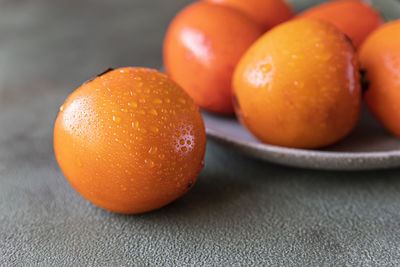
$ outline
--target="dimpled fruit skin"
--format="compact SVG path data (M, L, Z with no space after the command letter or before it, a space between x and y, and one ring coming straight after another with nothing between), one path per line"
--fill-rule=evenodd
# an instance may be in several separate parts
M310 19L297 19L277 26L258 40L249 50L240 61L234 75L233 85L236 102L236 113L243 124L258 138L263 142L275 145L298 148L319 148L333 143L344 137L355 127L360 115L361 95L358 65L353 47L337 29L329 24L321 21Z
M209 111L222 114L233 114L231 81L234 69L240 58L247 49L263 32L260 26L241 12L234 9L214 4L202 2L197 2L187 7L176 16L169 27L164 43L164 64L170 77L185 89L186 91L199 106Z
M359 54L362 68L366 70L367 79L370 85L365 93L364 97L367 105L372 112L386 128L396 135L400 137L400 19L386 24L370 35L361 48Z
M206 141L205 131L202 118L198 108L181 88L164 75L154 70L139 68L121 68L104 74L84 84L74 92L61 107L54 129L54 147L57 160L65 176L76 190L89 201L105 209L119 213L130 214L145 212L160 208L186 193L194 184L202 167Z
M358 48L369 34L379 27L383 22L383 21L378 12L371 6L359 0L341 0L337 1L334 1L323 4L310 9L300 15L302 17L321 19L334 25L351 39L355 47Z
M264 27L265 30L268 30L273 27L292 18L294 14L289 4L288 4L283 0L219 0L206 0L206 1L215 3L222 4L236 8L248 15Z

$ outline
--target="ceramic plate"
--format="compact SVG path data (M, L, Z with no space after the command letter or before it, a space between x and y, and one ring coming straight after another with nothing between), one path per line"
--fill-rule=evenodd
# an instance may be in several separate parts
M290 166L316 169L335 170L365 170L400 167L400 139L394 137L384 130L369 113L364 109L360 123L354 132L344 140L334 145L321 150L306 150L285 148L264 144L255 139L246 129L242 127L236 119L232 117L226 117L213 115L203 112L207 133L209 137L214 139L223 144L247 154L267 161ZM392 20L400 18L400 1L396 0L377 0L373 1L365 1L375 6L386 20ZM324 1L319 0L292 0L291 3L297 11L300 11Z

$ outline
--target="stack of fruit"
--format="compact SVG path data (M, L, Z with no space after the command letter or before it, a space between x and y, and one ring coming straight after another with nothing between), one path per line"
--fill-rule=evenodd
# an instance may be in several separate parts
M384 24L376 10L362 1L348 0L333 1L313 8L295 16L290 6L282 0L207 0L192 4L180 12L171 23L164 42L164 63L169 77L154 70L139 68L123 68L107 72L84 84L72 94L61 108L55 125L54 138L55 153L62 170L75 189L85 197L100 207L120 213L141 213L163 207L192 188L203 165L206 141L204 126L198 107L222 115L236 114L245 127L264 143L297 148L319 148L339 141L354 129L359 119L363 94L368 107L389 131L400 136L400 20Z
M400 103L398 96L400 76L400 21L392 22L380 27L384 23L376 10L362 1L348 0L332 1L312 8L295 16L291 8L282 0L209 0L192 4L178 14L169 27L164 45L164 62L169 76L182 86L200 107L210 112L228 115L235 111L238 118L246 128L262 142L275 145L298 148L317 148L333 144L346 136L356 127L360 114L363 88L367 105L381 122L395 134L400 135Z

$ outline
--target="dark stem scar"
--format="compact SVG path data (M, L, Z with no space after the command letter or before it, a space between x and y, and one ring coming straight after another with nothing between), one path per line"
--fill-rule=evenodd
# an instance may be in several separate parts
M101 76L115 69L113 68L109 68L107 69L94 77L88 80L83 83L84 84L88 83L92 81L96 78Z
M107 69L101 73L96 76L97 77L101 76L115 69L113 68L109 68Z

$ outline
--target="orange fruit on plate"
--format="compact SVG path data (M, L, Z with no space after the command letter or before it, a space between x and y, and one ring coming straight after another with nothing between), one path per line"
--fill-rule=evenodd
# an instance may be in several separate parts
M196 104L209 111L221 114L233 114L231 79L235 66L243 54L248 48L263 32L262 27L238 10L206 2L197 2L187 7L176 16L170 25L164 41L164 65L169 76L186 90Z
M332 25L322 21L311 19L297 19L282 24L269 31L254 44L246 53L239 63L235 72L233 80L233 85L236 102L236 113L241 121L257 138L266 143L274 145L297 148L317 148L329 145L338 141L350 133L359 119L361 103L361 94L359 70L354 48L344 35Z
M331 1L312 8L299 15L302 17L321 19L334 25L351 39L355 47L358 48L369 34L380 26L383 22L383 21L378 12L371 6L363 1L353 0L340 0L336 1Z
M288 3L284 0L224 0L207 0L205 1L221 4L235 8L242 11L263 26L266 31L273 27L292 18L294 16L294 12Z
M383 125L391 132L395 135L400 136L400 19L384 25L369 36L360 49L359 54L362 68L366 71L366 78L369 83L369 87L366 91L364 96L367 106Z
M146 212L162 207L183 195L192 188L202 167L206 143L206 137L202 117L198 108L184 91L165 75L150 69L128 67L109 71L84 84L70 95L61 108L54 127L54 148L56 157L62 171L73 187L86 199L102 208L119 213L130 214Z

